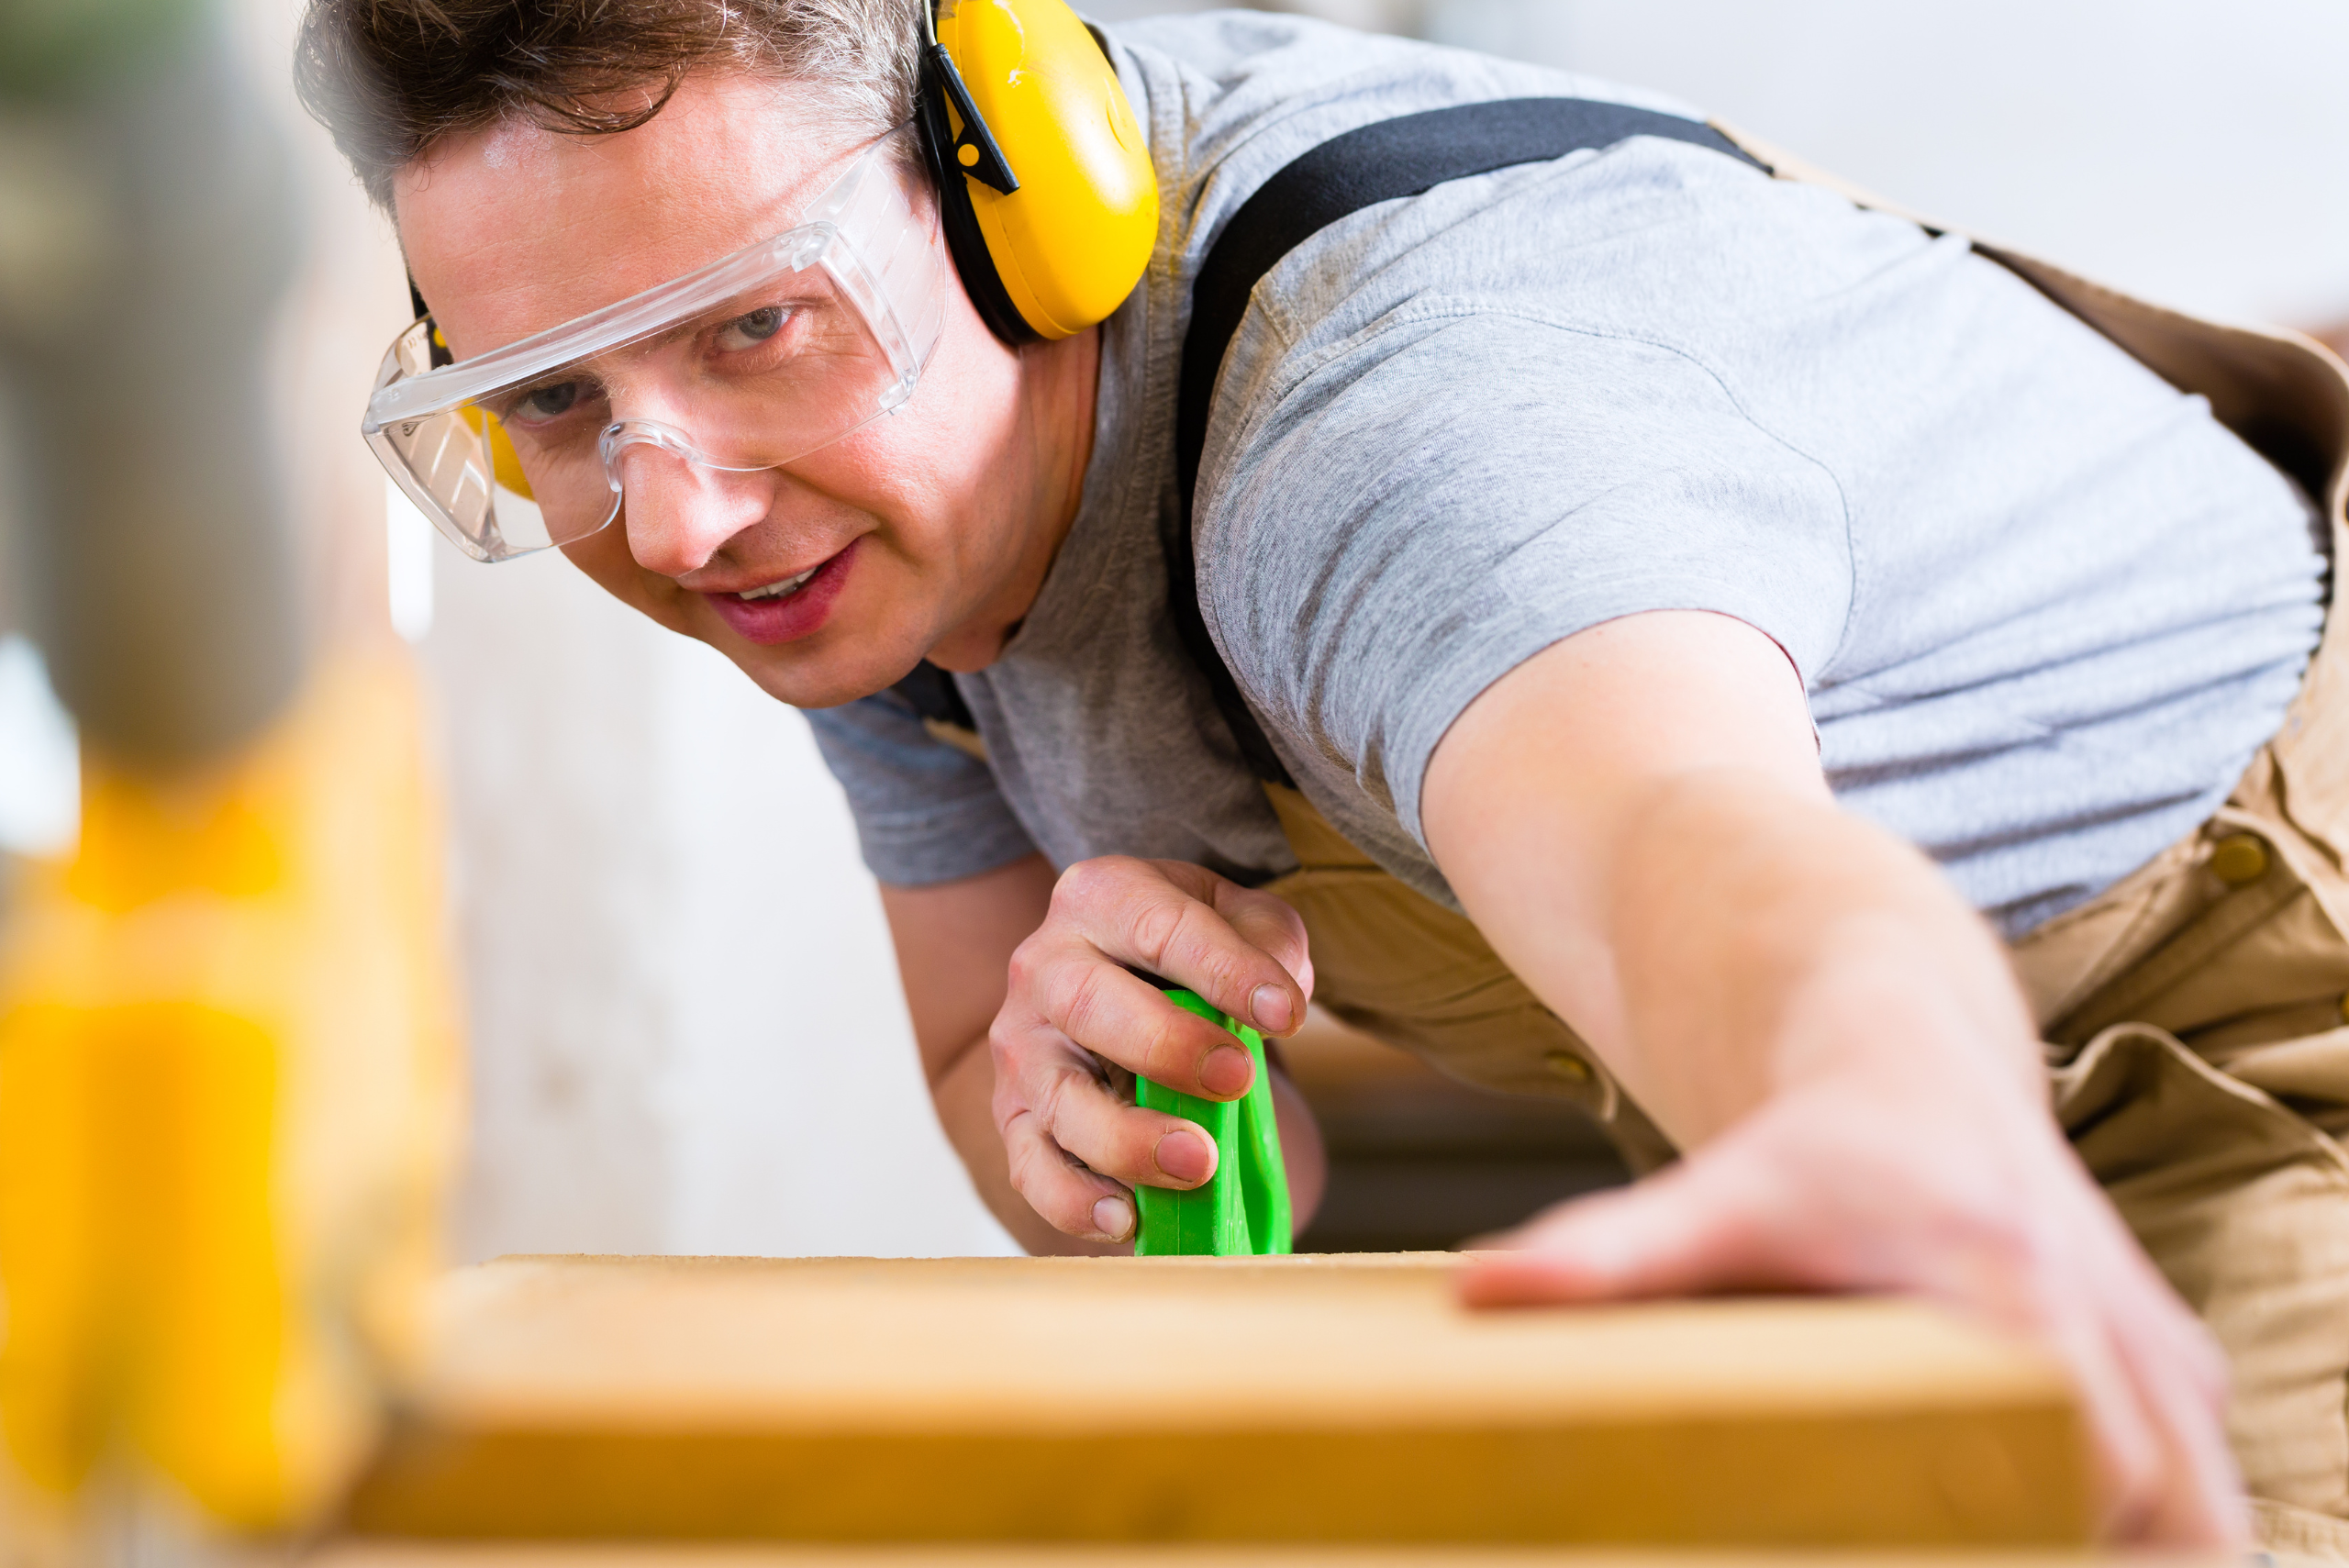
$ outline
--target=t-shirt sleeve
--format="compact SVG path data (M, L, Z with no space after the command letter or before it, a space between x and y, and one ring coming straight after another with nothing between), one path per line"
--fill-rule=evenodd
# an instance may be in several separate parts
M1419 799L1429 758L1452 722L1494 681L1542 649L1587 628L1633 613L1665 609L1718 611L1774 638L1807 682L1835 652L1853 595L1851 530L1841 489L1825 467L1753 421L1703 364L1667 346L1487 311L1385 324L1327 358L1241 430L1201 535L1203 608L1244 691L1308 762L1338 762L1424 846Z
M902 887L933 884L978 874L1035 852L1031 840L1016 817L985 763L930 734L911 706L892 693L884 693L837 707L805 712L824 760L847 794L864 861L879 882Z

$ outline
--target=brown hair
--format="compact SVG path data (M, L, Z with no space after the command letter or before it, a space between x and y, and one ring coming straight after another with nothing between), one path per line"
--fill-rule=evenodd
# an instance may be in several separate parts
M296 39L295 85L306 107L328 128L373 201L389 209L394 173L445 136L476 130L518 114L549 128L584 135L621 132L651 120L692 69L726 65L817 87L843 129L874 136L911 117L918 76L921 0L310 0Z

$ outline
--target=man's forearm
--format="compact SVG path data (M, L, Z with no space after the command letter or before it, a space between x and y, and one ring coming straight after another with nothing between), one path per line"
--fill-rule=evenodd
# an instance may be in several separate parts
M1990 1073L2032 1098L2042 1095L2032 1025L1995 938L1920 853L1826 802L1795 796L1768 781L1724 769L1671 782L1631 815L1607 891L1625 1028L1614 1051L1628 1086L1683 1144L1701 1143L1775 1095L1830 1074L1881 1073L1921 1084L1938 1081L1942 1065Z
M1693 1149L1795 1085L1865 1070L1925 1082L1941 1062L1998 1084L2002 1114L2014 1111L2017 1088L2043 1104L2032 1028L1996 939L1922 853L1837 807L1820 771L1801 686L1777 647L1740 623L1708 614L1659 614L1611 622L1555 645L1497 683L1457 720L1430 763L1423 802L1431 846L1467 912L1521 979L1579 1030L1675 1141Z

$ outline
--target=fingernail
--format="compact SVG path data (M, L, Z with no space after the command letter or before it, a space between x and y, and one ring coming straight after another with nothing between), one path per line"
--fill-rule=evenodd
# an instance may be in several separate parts
M1276 1033L1288 1029L1293 1020L1292 1000L1288 993L1281 987L1268 984L1256 988L1251 998L1251 1010L1255 1027L1264 1031Z
M1092 1210L1092 1218L1097 1232L1112 1240L1125 1240L1133 1229L1134 1212L1130 1204L1119 1197L1104 1197L1097 1201Z
M1197 1130L1175 1129L1163 1136L1154 1151L1154 1160L1162 1172L1174 1180L1195 1184L1208 1179L1214 1172L1215 1151L1209 1140Z
M1211 1051L1201 1064L1198 1074L1201 1084L1210 1095L1226 1098L1235 1097L1246 1091L1252 1079L1252 1062L1248 1053L1240 1048L1226 1046Z

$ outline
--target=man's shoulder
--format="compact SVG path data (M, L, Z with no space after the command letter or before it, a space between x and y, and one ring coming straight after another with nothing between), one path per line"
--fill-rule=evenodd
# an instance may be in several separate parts
M1158 17L1107 29L1150 132L1163 199L1178 214L1184 261L1195 264L1228 217L1273 173L1316 145L1359 127L1431 109L1507 98L1549 96L1588 98L1701 118L1690 106L1663 94L1412 39L1363 33L1300 16L1247 11L1220 11Z

